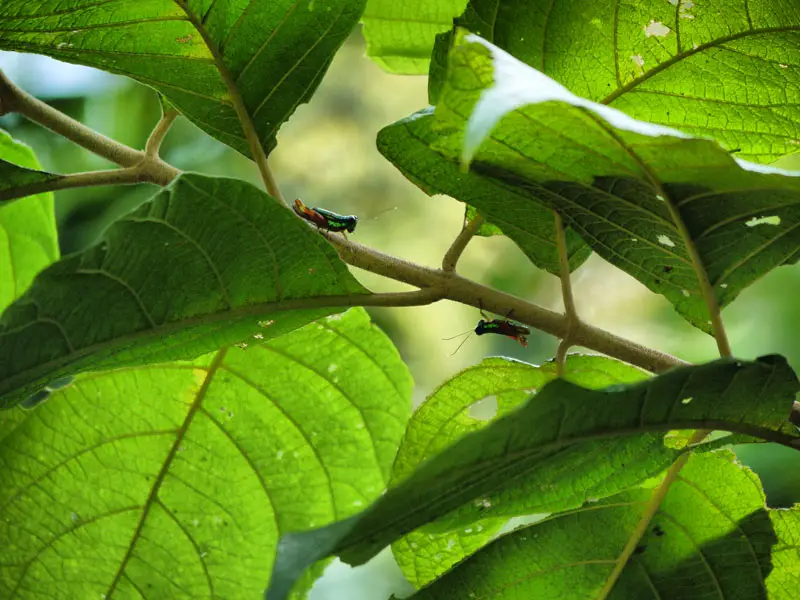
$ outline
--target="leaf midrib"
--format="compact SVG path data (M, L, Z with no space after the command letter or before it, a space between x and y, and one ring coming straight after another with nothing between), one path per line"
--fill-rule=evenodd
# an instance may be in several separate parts
M122 559L119 567L107 590L105 597L110 598L115 590L135 549L151 509L158 501L158 493L182 442L195 416L198 412L206 396L215 376L225 357L228 349L222 349L217 352L209 366L204 380L195 396L194 400L188 410L187 414L176 435L175 440L165 458L161 468L155 478L149 494L145 501L139 521L134 531L125 554Z
M774 33L786 33L794 31L800 31L800 26L792 26L788 27L780 27L752 29L716 39L685 52L678 52L672 57L654 67L641 77L634 79L597 102L608 105L619 97L686 58L722 44L751 36ZM615 45L614 52L618 54L619 50Z

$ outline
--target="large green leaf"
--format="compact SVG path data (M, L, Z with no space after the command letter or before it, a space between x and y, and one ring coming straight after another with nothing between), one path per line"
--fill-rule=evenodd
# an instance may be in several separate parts
M583 446L587 452L597 452L596 442L626 436L645 438L668 429L714 429L738 432L790 445L800 443L800 433L786 420L800 385L783 357L769 356L752 363L725 359L704 365L679 368L644 382L591 391L562 380L551 381L526 406L463 438L427 462L363 513L325 528L282 537L268 596L269 600L283 600L298 577L315 561L335 553L348 562L359 565L396 539L458 507L514 484L520 477L535 480L538 469L563 453ZM596 480L613 471L608 459L595 473ZM541 493L549 494L547 477L539 481Z
M469 410L475 404L493 396L497 404L497 415L502 415L516 409L538 389L557 376L554 362L538 366L500 357L487 359L461 372L438 388L414 414L408 425L392 471L392 484L412 475L415 469L468 433L481 429L491 422L470 416ZM584 477L586 473L593 474L598 468L597 462L587 458L584 451L575 465L563 463L551 478L540 473L533 490L524 480L511 486L499 496L488 495L467 506L459 516L467 526L444 533L415 530L391 546L399 566L411 583L418 587L426 584L488 542L506 522L506 518L483 518L496 512L502 515L523 514L532 511L528 498L538 496L540 503L547 494L540 493L539 484L546 477L551 490L562 489L573 491L575 497L564 496L562 508L582 505L588 497L603 497L632 483L619 468L612 481L593 481ZM599 389L610 385L640 381L648 376L645 372L620 362L597 356L573 355L567 357L565 378L570 382L590 388ZM640 474L635 458L630 456L623 470L625 474ZM623 454L627 449L619 446L618 451Z
M555 516L501 538L427 588L414 595L413 599L518 598L549 600L553 598L581 598L625 600L656 598L747 600L796 598L800 583L800 551L796 545L800 531L800 511L767 511L757 476L734 462L730 451L692 455L660 505L641 540L630 540L653 498L653 490L634 490L573 512ZM633 542L638 544L613 588L609 590L609 576L623 558L623 549Z
M36 274L59 257L52 193L27 197L12 204L0 204L0 313L28 288ZM30 148L14 140L0 129L0 190L37 180L50 175L38 171L40 166Z
M800 5L790 0L754 0L730 3L648 0L623 3L616 0L598 0L588 3L581 0L471 0L459 23L568 87L574 94L610 105L643 120L677 127L698 136L712 136L730 150L738 148L746 159L769 163L787 153L794 153L800 140L800 124L795 107L800 100ZM445 73L446 55L452 36L444 35L438 37L431 70L431 103L436 103Z
M310 99L335 53L359 19L366 0L266 0L250 2L231 2L143 0L135 2L128 0L70 0L54 3L48 0L5 0L0 15L0 49L46 54L60 60L87 65L134 78L160 92L177 109L207 133L243 153L251 153L235 108L238 96L265 149L273 148L278 127L291 116L297 105Z
M77 376L74 385L53 393L50 401L30 413L19 408L2 414L27 414L0 442L0 597L66 599L138 597L137 592L151 598L259 598L269 575L279 535L347 517L376 499L384 488L411 406L412 379L394 346L359 308L266 342L253 341L246 349L231 348L189 363L144 366Z
M503 233L513 240L535 265L554 274L560 273L559 257L556 242L555 218L552 210L539 203L535 194L531 194L525 189L476 171L464 173L456 159L449 159L433 149L439 136L430 128L435 119L430 110L426 110L386 128L379 133L377 143L379 151L396 166L413 182L430 195L445 194L471 205L485 207L490 205L495 208L490 211L482 210ZM571 228L566 230L567 252L571 269L577 269L588 257L592 251Z
M367 44L367 55L386 71L403 74L423 74L427 73L436 34L451 29L454 17L462 12L468 0L405 0L401 3L394 0L368 0L362 19L364 26L364 34Z
M333 311L325 308L278 312L292 307L291 301L312 297L365 293L329 244L282 206L250 184L231 179L184 175L135 211L114 223L97 246L64 259L39 274L29 291L5 312L0 320L0 407L10 406L55 379L81 371L193 358L252 336L276 337Z
M710 317L700 280L707 280L721 307L730 303L748 285L778 265L794 263L800 256L800 177L734 159L714 142L686 137L675 130L635 120L615 110L575 96L555 82L471 34L453 50L450 74L431 127L439 136L434 148L451 159L472 160L472 168L512 183L559 212L596 252L668 299L691 324L710 332ZM523 211L526 205L475 197L474 205L492 221L499 212Z

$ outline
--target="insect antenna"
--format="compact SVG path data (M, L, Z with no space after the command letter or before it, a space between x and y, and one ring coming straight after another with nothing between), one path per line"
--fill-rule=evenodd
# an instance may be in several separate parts
M469 330L458 335L447 338L443 338L443 340L447 341L455 339L462 336L466 336L462 342L458 346L456 349L450 356L452 356L460 350L460 349L470 338L469 334L473 333L473 330Z

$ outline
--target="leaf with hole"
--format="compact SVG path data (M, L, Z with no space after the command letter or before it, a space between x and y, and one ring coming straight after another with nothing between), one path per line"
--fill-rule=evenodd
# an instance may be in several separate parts
M464 505L493 492L501 492L523 477L535 482L537 470L564 452L578 452L582 443L586 452L597 452L597 443L626 437L659 439L659 432L675 429L715 429L741 433L792 446L800 445L800 434L787 420L795 396L800 390L797 377L782 357L768 356L751 363L725 359L702 365L679 368L640 383L613 386L603 390L587 390L560 379L547 384L531 402L477 432L471 433L429 460L395 486L363 513L318 530L286 535L282 537L267 599L282 600L309 565L334 553L350 564L361 564L396 539ZM599 480L613 471L607 461L594 473Z
M568 453L540 468L531 486L525 479L512 483L500 494L487 494L441 520L437 527L412 532L391 545L396 560L409 581L417 587L426 584L487 543L503 527L509 516L526 514L538 510L561 510L582 505L589 497L595 500L636 484L668 464L674 453L663 453L664 462L660 463L652 454L640 453L627 440L614 445L621 457L612 465L604 453ZM556 377L555 363L538 366L510 359L497 357L487 359L461 372L441 385L415 412L408 425L392 471L392 486L412 475L416 468L469 433L483 429L494 419L517 409L543 386ZM612 385L640 381L649 376L643 371L608 358L573 354L568 357L565 366L566 379L578 385L598 389ZM473 417L471 411L477 404L492 399L496 405L495 415L483 420ZM594 473L609 469L618 471L598 481ZM608 464L599 466L598 459ZM653 444L643 448L653 450ZM542 481L549 482L543 489Z
M524 191L528 205L537 204L532 198L560 212L568 224L601 256L635 277L652 290L665 296L682 316L698 328L711 333L709 298L723 307L733 301L742 290L777 266L795 263L800 256L800 179L792 174L735 159L712 141L689 138L674 130L633 119L613 109L579 97L482 39L469 35L453 49L450 74L430 128L439 135L434 147L445 156L471 163L472 171L487 173ZM496 202L475 197L472 202L491 222L500 211L524 211L525 203Z
M335 52L348 36L362 13L365 0L274 0L244 3L148 0L134 3L127 0L69 0L55 4L44 0L5 0L0 18L0 49L45 54L63 61L86 65L131 77L156 90L193 123L212 136L248 156L251 151L240 122L242 118L251 121L258 139L268 152L274 146L277 131L301 102L307 102L318 86Z
M767 510L757 475L734 462L733 453L727 451L692 455L678 476L650 521L646 521L655 490L639 488L572 512L556 515L502 537L434 583L411 597L417 600L445 600L470 597L519 598L542 600L561 597L630 600L653 597L695 600L712 597L728 599L790 599L796 597L800 555L796 542L800 533L800 510ZM616 582L612 575L621 563L622 569ZM636 526L645 526L640 536Z
M377 498L386 485L391 464L411 409L412 378L389 339L371 323L364 309L354 309L268 341L255 341L245 349L232 348L189 362L143 366L77 376L72 385L52 393L50 401L30 413L18 408L2 413L2 419L24 415L0 440L0 597L24 599L126 597L141 594L154 598L259 598L270 571L279 535L350 516Z
M336 309L326 308L326 296L347 297L367 291L354 279L327 241L269 196L243 181L184 174L146 204L112 224L97 246L65 258L40 273L27 293L9 307L0 319L0 407L8 407L39 391L49 382L78 372L193 358L219 348L250 339L266 339L287 333ZM304 307L303 299L316 298L315 307Z
M57 259L59 254L52 194L39 194L11 203L0 203L0 313L28 288L36 274ZM38 170L40 166L31 149L25 145L14 140L0 129L0 196L4 190L28 183L40 181L51 176Z
M760 162L771 162L784 155L796 152L800 139L800 123L795 108L800 99L800 56L797 51L800 34L800 11L794 2L768 0L728 3L651 0L623 3L613 0L599 0L589 3L578 0L471 0L457 24L484 38L562 84L578 95L616 108L636 118L677 128L700 137L713 137L729 150L739 149L739 157ZM438 35L430 71L431 103L436 104L446 74L447 52L453 39L451 34Z

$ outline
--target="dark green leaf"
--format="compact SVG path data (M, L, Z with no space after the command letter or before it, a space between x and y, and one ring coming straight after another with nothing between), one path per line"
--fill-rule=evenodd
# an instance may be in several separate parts
M311 297L365 293L327 242L289 211L252 185L236 180L184 175L135 211L115 222L97 246L66 258L41 272L28 292L5 312L0 320L0 406L9 407L55 379L82 371L191 358L249 338L265 339L281 335L333 311L322 307L281 313L283 303Z
M715 429L740 432L789 445L798 444L800 433L786 420L800 386L795 375L782 357L770 356L751 363L725 359L704 365L679 368L641 383L615 386L599 391L586 390L560 379L548 383L530 403L475 433L469 434L424 464L364 512L352 518L321 529L282 537L268 600L282 600L308 565L333 553L352 564L361 564L397 538L489 493L505 489L523 476L534 482L538 469L563 452L575 451L585 442L584 450L597 452L596 442L627 436L657 439L656 432L672 429ZM604 471L595 471L596 482L612 469L606 460ZM544 495L548 493L546 478L539 481Z
M232 348L188 363L153 365L77 376L72 385L53 392L50 401L31 414L19 409L4 412L0 418L23 416L0 440L0 594L3 599L137 597L137 590L152 598L259 598L264 589L280 534L347 517L376 499L385 487L393 458L411 410L412 380L396 349L361 309L354 309L266 342L255 342L245 349Z
M158 0L134 2L127 0L68 0L57 4L44 0L5 0L0 18L0 49L45 54L61 60L86 65L129 76L155 89L202 130L246 155L251 153L235 108L238 95L266 151L274 146L276 132L300 103L309 101L335 53L359 19L366 0L275 0L239 3L184 0L165 2Z
M378 150L409 179L430 195L445 194L471 205L478 206L482 215L514 241L536 266L555 274L559 274L559 260L555 237L555 224L553 212L538 201L537 195L519 186L474 170L468 173L462 171L456 158L444 156L434 149L439 137L431 128L436 119L428 109L385 128L378 135ZM566 237L570 268L575 269L587 259L591 250L572 229L568 229Z
M48 265L58 259L59 254L52 194L38 194L10 204L0 203L0 313L28 288L36 274ZM14 140L0 129L0 194L7 189L53 176L37 170L40 166L30 148Z
M628 600L655 598L690 600L717 598L726 600L789 599L796 597L800 555L796 544L800 530L800 511L767 511L759 482L754 473L736 464L730 451L693 455L682 470L639 540L632 536L654 499L653 490L632 490L596 505L553 517L504 536L424 590L413 596L414 600L477 598L548 600L555 598L582 598ZM615 586L609 590L609 577L622 557L623 549L636 545ZM784 585L794 578L794 586Z
M414 531L392 545L395 558L409 581L417 587L427 584L449 568L487 543L505 523L508 516L544 509L542 502L549 498L548 510L569 508L582 505L587 497L600 498L639 482L624 475L640 472L635 457L629 456L624 466L611 482L604 480L599 487L592 474L601 467L585 451L576 457L577 461L562 463L557 471L552 460L548 475L537 475L533 487L523 480L511 485L501 494L490 494L465 506L449 519L450 532ZM491 422L471 417L470 410L476 403L495 398L498 416L515 410L541 387L556 377L555 364L551 362L540 367L506 358L488 358L477 365L464 370L440 386L412 416L393 467L392 484L412 475L415 469L468 433L482 429ZM573 354L568 357L566 364L566 378L573 383L596 389L645 379L648 375L638 369L608 358ZM620 454L625 454L627 443L614 446ZM548 479L548 491L541 490L541 482ZM653 468L647 465L643 477L652 474ZM569 490L571 494L559 494L553 490ZM504 518L485 518L489 515L499 515ZM667 461L674 455L664 454Z
M613 0L598 0L588 3L581 0L471 0L462 17L457 22L566 86L577 95L612 106L642 120L677 127L698 136L712 136L730 150L740 148L740 157L768 163L787 153L796 153L800 137L800 123L794 106L800 102L800 59L796 50L800 39L800 9L796 3L784 0L751 0L747 2L727 3L651 0L623 3ZM431 104L436 104L445 74L446 57L452 35L438 36L430 73Z
M434 148L452 159L472 160L472 170L497 177L557 210L597 253L667 298L690 323L710 333L709 313L700 281L706 278L721 307L733 301L741 290L777 266L793 263L800 257L800 179L788 173L736 160L712 141L687 138L674 130L632 119L615 110L572 95L561 86L479 38L470 36L453 50L451 73L430 127L439 135ZM498 211L523 211L524 205L499 204L476 196L471 202L493 222Z
M402 74L426 74L431 57L431 52L436 34L450 29L454 18L464 9L467 0L404 0L400 2L393 0L368 0L362 20L364 24L364 34L367 44L367 55L383 69L390 72Z

